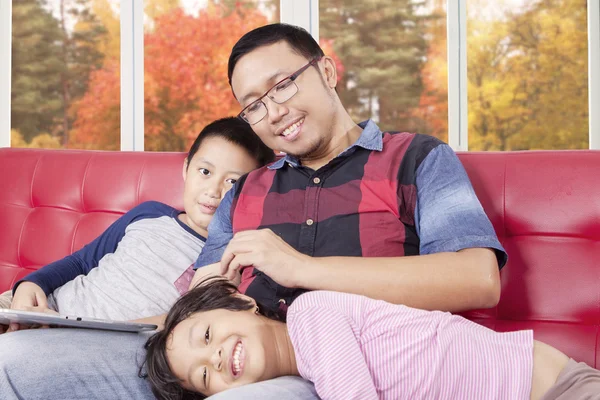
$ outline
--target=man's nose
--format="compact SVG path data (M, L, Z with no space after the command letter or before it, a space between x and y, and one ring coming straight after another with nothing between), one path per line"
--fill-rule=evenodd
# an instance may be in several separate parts
M268 118L271 123L276 123L280 121L290 110L283 104L279 104L272 100L266 96L263 101L268 111Z

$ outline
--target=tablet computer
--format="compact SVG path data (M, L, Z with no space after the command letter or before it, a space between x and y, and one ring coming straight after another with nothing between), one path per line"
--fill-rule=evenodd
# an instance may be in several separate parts
M156 325L122 321L116 321L90 318L48 314L28 311L24 311L8 309L0 309L0 324L7 325L14 323L37 326L47 325L51 327L65 327L91 329L137 333L135 332L151 331L157 329Z

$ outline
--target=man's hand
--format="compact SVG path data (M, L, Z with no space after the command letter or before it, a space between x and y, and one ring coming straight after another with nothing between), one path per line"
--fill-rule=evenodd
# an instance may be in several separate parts
M23 282L18 287L13 297L11 305L11 309L28 311L56 313L52 310L48 308L47 297L43 290L37 285L31 282ZM17 331L21 329L25 329L27 328L16 323L11 323L7 332Z
M221 274L233 281L239 275L240 269L247 266L252 266L258 269L282 286L292 288L297 286L297 276L302 273L302 266L308 263L311 258L297 251L269 229L238 232L230 241L222 257L221 264Z

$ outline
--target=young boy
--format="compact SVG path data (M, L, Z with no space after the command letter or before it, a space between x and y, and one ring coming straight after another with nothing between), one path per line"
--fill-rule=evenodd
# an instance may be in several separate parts
M199 399L232 388L287 375L298 375L313 382L320 399L481 399L532 400L600 398L600 372L582 363L577 363L553 347L534 340L531 331L499 333L447 312L426 311L341 292L313 291L302 294L292 303L287 312L287 324L260 315L255 300L238 292L236 286L222 278L208 278L178 300L166 318L165 329L148 339L146 366L153 392L158 399Z
M183 196L184 212L158 202L144 202L123 215L96 239L82 249L31 274L15 284L11 307L17 309L34 308L39 311L50 309L63 314L120 320L131 320L165 313L189 284L187 269L196 259L204 245L208 225L223 196L242 175L274 160L274 152L264 145L245 122L235 118L224 118L210 124L203 129L191 147L183 165L184 192ZM11 330L16 330L19 326L11 326Z

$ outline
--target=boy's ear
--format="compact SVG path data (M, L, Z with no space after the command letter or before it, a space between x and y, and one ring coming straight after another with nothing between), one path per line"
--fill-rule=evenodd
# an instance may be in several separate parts
M183 164L182 175L184 181L185 183L187 175L188 161L186 157Z

